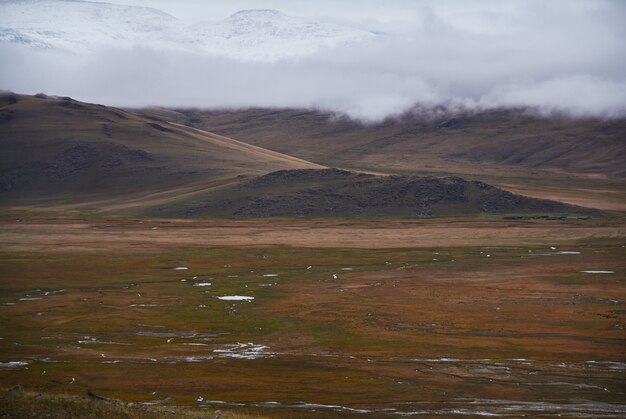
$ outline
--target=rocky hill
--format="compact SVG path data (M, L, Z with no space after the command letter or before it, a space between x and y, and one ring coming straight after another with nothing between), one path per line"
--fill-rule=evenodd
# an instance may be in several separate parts
M184 216L226 215L240 217L304 216L389 216L422 217L459 214L503 214L507 213L572 214L600 215L600 212L553 201L531 198L514 194L478 181L468 181L458 177L383 176L335 169L302 169L298 170L281 170L240 183L213 190L209 193L152 209L153 215Z

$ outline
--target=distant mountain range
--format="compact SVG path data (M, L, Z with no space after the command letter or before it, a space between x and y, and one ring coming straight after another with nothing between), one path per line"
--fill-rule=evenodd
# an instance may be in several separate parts
M283 109L261 108L218 110L152 108L134 111L147 116L155 117L232 137L245 142L331 167L354 168L373 172L412 175L458 176L468 179L480 180L516 193L606 209L626 210L626 140L626 119L574 118L561 115L540 115L528 108L504 108L479 111L467 109L462 110L439 107L414 110L396 118L390 118L378 123L365 124L347 117L313 109Z
M5 0L0 3L0 42L40 49L53 49L81 53L101 47L128 48L145 47L222 56L235 59L258 61L274 61L290 57L307 55L322 50L348 44L362 42L378 36L362 30L289 16L275 10L242 10L223 20L216 21L207 16L207 21L190 25L158 9L76 0Z
M80 102L67 97L28 96L5 93L0 95L0 199L1 205L50 204L81 206L114 212L180 217L215 215L250 217L277 216L424 216L461 214L548 213L595 215L601 212L552 201L524 197L483 183L454 177L441 178L408 176L390 176L334 169L201 130L115 108Z

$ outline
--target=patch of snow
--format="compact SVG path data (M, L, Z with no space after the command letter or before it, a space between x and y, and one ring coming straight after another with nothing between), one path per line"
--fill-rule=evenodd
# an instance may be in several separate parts
M226 301L249 301L254 300L254 297L248 296L244 296L235 295L231 296L225 296L217 297L218 299Z
M173 270L187 270L190 268L183 266L179 266L181 267L174 267Z
M199 287L203 287L210 286L213 284L209 282L197 282L199 283L194 283L193 286Z

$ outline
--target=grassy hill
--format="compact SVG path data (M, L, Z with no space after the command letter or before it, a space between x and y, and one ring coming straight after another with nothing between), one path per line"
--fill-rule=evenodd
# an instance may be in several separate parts
M487 213L591 213L582 208L551 201L525 198L480 182L451 177L376 174L333 169L216 134L179 124L181 112L157 110L149 116L100 105L82 103L70 98L5 94L0 97L0 140L3 151L0 161L0 200L6 205L54 205L69 208L83 207L111 213L151 214L161 216L197 216L218 215L251 217L268 216L420 216ZM348 165L359 162L342 159L347 146L354 150L366 150L369 143L351 144L326 136L310 152L315 157ZM263 140L275 135L275 140L291 150L299 142L281 131L281 124L274 125L252 118L232 124L253 128ZM320 125L320 130L343 127L339 132L353 133L360 129L354 121L343 120ZM412 157L411 147L407 144L405 156ZM377 164L384 162L384 146ZM401 148L402 142L387 145ZM372 151L369 156L379 156Z
M570 118L563 116L540 116L526 109L506 109L475 112L442 109L416 110L401 117L374 124L367 124L319 111L291 109L260 109L205 111L189 109L144 109L139 112L234 137L243 141L329 166L363 169L396 174L438 175L455 175L490 183L518 193L608 209L626 210L626 171L623 163L626 159L626 119Z
M5 94L0 97L0 146L3 150L0 159L0 200L5 203L68 202L118 198L122 200L161 193L178 195L188 190L204 189L235 181L242 176L252 176L289 168L315 168L320 166L295 158L206 132L140 116L119 109L80 102L67 98Z

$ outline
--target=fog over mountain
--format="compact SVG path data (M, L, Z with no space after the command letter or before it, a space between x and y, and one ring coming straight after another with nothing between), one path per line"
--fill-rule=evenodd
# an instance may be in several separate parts
M172 2L144 0L115 1L115 4L65 0L0 0L0 88L19 92L69 95L82 100L121 106L270 107L312 107L335 111L366 120L377 120L406 111L417 105L479 108L530 106L542 112L563 112L576 116L626 116L626 2L617 0L571 1L406 1L372 2L328 1L314 2L294 1Z

